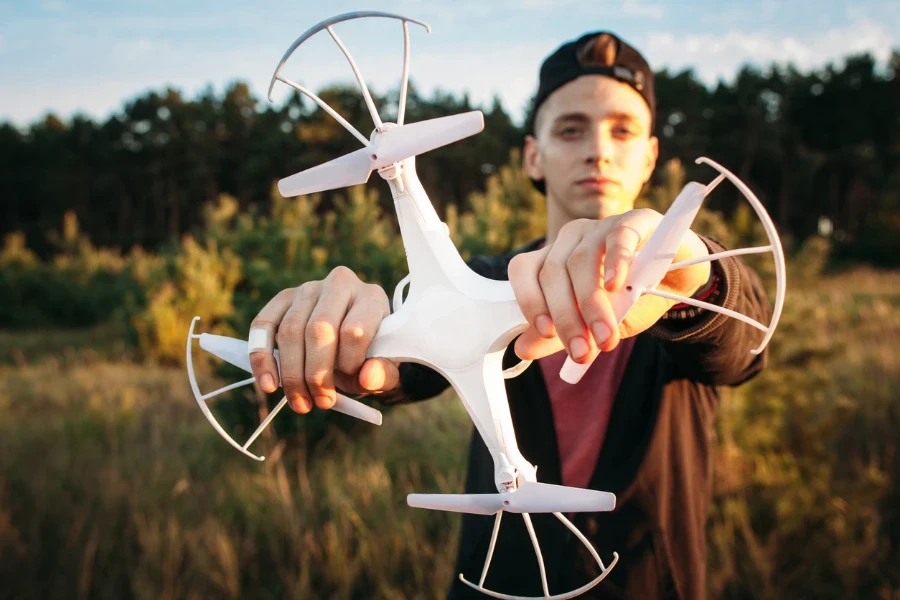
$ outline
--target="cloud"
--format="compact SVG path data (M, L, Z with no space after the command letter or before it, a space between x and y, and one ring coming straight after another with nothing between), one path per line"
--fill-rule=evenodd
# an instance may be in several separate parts
M888 60L892 47L900 43L900 38L878 22L864 18L848 25L797 36L785 36L764 32L747 33L732 30L719 34L698 34L678 36L667 33L649 35L644 45L648 59L655 68L666 67L679 69L693 66L696 74L709 85L721 78L727 80L733 77L742 65L749 63L760 66L792 63L801 70L817 68L831 61L837 61L851 54L870 52L882 65Z
M105 17L95 30L86 26L89 16L74 14L72 20L58 15L19 21L0 37L0 55L21 54L30 60L0 62L0 88L4 91L0 117L27 123L50 109L65 117L77 109L102 118L148 88L159 90L170 84L191 97L209 84L219 91L236 78L249 82L255 95L263 100L276 62L299 31L295 20L267 21L265 15L242 13L237 9L203 17L194 12L174 18L121 13ZM437 87L457 95L466 90L475 104L488 105L496 94L513 117L518 120L537 83L538 66L560 40L574 37L584 14L600 11L600 3L589 4L560 0L549 9L549 0L529 0L513 26L505 20L483 20L484 13L509 15L508 7L517 0L460 0L460 5L409 0L399 0L396 12L425 19L435 28L435 35L413 27L411 77L421 94L429 96ZM892 48L900 46L900 32L888 15L872 5L858 13L831 15L839 22L816 24L814 15L784 36L782 27L756 24L750 17L777 10L775 0L763 0L725 15L737 22L702 32L676 26L674 10L665 11L659 0L617 0L604 4L615 6L621 18L642 23L630 36L655 68L681 69L691 66L702 80L713 85L719 77L729 81L744 63L760 65L793 63L805 71L853 53L870 51L883 63ZM373 90L380 93L397 88L402 62L402 36L396 22L378 20L343 24L339 31ZM314 90L334 81L353 83L350 68L326 33L309 40L288 65L286 76ZM497 36L470 32L476 24L497 23ZM559 13L565 6L566 34L546 22ZM652 34L643 24L664 14L666 20L652 24L667 33ZM280 84L272 97L279 104L291 91ZM46 77L65 88L65 95L42 85ZM35 29L45 33L46 40L38 40L26 33ZM303 16L307 22L328 16L317 12ZM454 24L434 18L445 12ZM236 19L242 21L238 35L233 32ZM693 21L702 21L702 14L694 14Z

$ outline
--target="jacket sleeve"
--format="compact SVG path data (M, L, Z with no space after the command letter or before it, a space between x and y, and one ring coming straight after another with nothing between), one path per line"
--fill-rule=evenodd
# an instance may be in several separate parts
M675 307L647 331L660 341L673 364L675 378L685 378L709 385L738 385L757 375L766 365L768 350L758 355L751 354L751 350L758 346L764 335L762 331L726 315L702 309ZM710 302L743 314L763 324L769 324L772 312L765 290L757 274L736 256L711 262L712 269L718 289L716 298ZM723 246L714 240L701 236L711 254L726 250Z

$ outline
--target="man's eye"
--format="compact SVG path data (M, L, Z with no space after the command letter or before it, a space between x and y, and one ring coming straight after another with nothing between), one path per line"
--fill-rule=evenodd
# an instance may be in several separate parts
M618 127L614 129L614 134L622 138L630 138L635 136L636 132L631 127L621 126L623 127Z
M575 137L581 133L581 129L577 127L573 126L568 126L563 128L559 132L560 136L567 138Z

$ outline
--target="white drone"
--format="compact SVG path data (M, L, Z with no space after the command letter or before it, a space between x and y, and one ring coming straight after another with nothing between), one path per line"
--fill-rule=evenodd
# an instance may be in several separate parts
M602 582L619 559L617 552L607 567L591 544L563 513L613 511L616 497L607 492L538 483L535 467L522 456L516 442L504 381L523 372L530 360L503 371L502 359L508 344L528 327L509 282L485 279L465 264L415 174L415 156L480 132L483 128L483 115L476 111L404 125L409 63L409 22L431 28L421 21L389 13L365 11L331 17L308 30L290 46L275 71L268 94L278 79L309 97L361 141L364 148L281 180L278 185L281 195L289 197L366 183L374 170L390 184L410 272L394 289L394 313L384 319L366 355L423 364L441 373L455 389L493 458L497 494L409 494L407 503L413 507L496 516L490 545L478 585L459 576L465 584L496 598L517 598L484 588L503 512L521 513L537 554L545 600L561 600L578 596ZM785 295L785 267L782 247L773 223L755 195L733 174L708 158L697 159L721 173L711 184L687 183L661 222L633 260L623 291L609 295L619 323L642 294L650 294L728 315L766 332L754 355L764 350L778 323ZM656 289L668 271L729 256L773 252L777 281L775 309L769 326L725 308ZM331 26L360 17L382 17L402 20L404 36L404 61L396 124L382 122L355 62ZM376 127L368 139L313 93L281 75L282 68L297 47L321 29L327 30L349 61ZM763 223L770 243L765 246L732 250L673 264L675 253L707 194L726 177L743 193ZM596 578L576 590L550 595L544 564L529 513L553 513L589 550L602 571ZM191 353L192 339L199 339L201 348L251 373L247 341L194 332L197 316L190 325L186 350L190 384L202 411L219 434L241 452L257 460L264 460L247 449L286 404L285 397L243 445L232 439L215 420L206 403L209 398L255 381L252 377L204 395L200 393L193 370ZM334 410L380 425L381 412L338 393ZM560 375L571 383L577 382L589 367L568 359Z

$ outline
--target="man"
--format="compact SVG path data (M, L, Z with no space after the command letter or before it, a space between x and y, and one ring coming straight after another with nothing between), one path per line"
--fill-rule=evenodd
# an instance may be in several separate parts
M536 467L542 482L605 490L617 494L616 511L575 515L575 522L607 562L618 551L620 563L587 597L622 598L703 597L705 592L705 524L711 499L712 429L718 397L714 385L737 385L761 371L766 357L749 354L759 340L754 330L731 318L644 295L620 325L615 322L607 294L623 287L632 256L662 217L653 210L633 210L634 201L656 165L658 146L653 134L655 103L652 72L640 53L612 34L599 31L563 45L543 63L524 155L529 176L547 196L547 235L505 256L477 257L468 266L485 277L509 280L530 326L506 353L507 368L522 358L537 360L506 387L521 452ZM437 395L449 385L438 373L419 365L365 358L365 352L390 308L386 293L378 286L362 283L349 268L337 268L323 281L310 282L278 294L256 317L251 328L276 335L282 358L283 387L293 409L301 413L334 405L336 388L347 394L377 393L388 402L423 400ZM678 294L697 297L766 322L770 310L756 275L735 257L671 272L661 286ZM521 519L504 519L485 587L507 594L542 596L535 555ZM551 515L533 516L552 594L576 589L594 577L598 568L583 546ZM464 514L457 567L471 581L479 581L494 518ZM479 435L472 435L465 492L495 493L493 463ZM277 371L271 353L264 350L250 355L254 374L265 391L274 391ZM675 261L721 252L720 244L689 232ZM567 356L580 364L596 359L577 385L563 383L559 372ZM481 594L454 580L450 598L483 598Z

